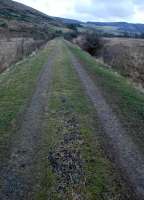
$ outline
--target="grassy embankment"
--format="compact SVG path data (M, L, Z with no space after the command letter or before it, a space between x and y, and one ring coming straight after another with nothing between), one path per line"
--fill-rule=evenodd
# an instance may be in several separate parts
M48 159L48 152L54 150L61 140L65 131L64 123L63 118L66 113L72 112L77 118L79 122L80 126L80 134L84 141L82 146L80 146L80 151L84 162L83 167L85 174L86 182L85 186L78 186L79 193L86 199L92 200L97 199L129 199L127 195L128 191L125 184L121 179L118 173L112 166L112 164L106 157L101 147L100 147L97 135L98 135L103 131L97 118L91 103L85 95L78 77L71 64L69 55L65 46L63 40L57 42L57 45L59 45L60 51L59 55L56 55L53 69L54 73L51 97L48 103L48 111L45 116L44 135L44 139L43 148L41 152L42 157L40 166L41 172L39 175L41 182L40 189L37 194L35 199L41 200L48 199L54 199L52 200L62 199L61 194L57 192L57 185L59 181L58 175L54 173L51 165ZM67 199L72 199L71 185L66 186ZM79 148L76 145L75 149ZM77 145L79 146L79 142Z
M136 142L141 149L143 152L144 150L144 131L143 133L144 127L144 94L135 89L128 81L127 79L119 75L112 70L108 69L106 69L101 65L96 62L95 59L85 52L81 50L77 47L73 45L69 44L69 47L74 54L79 60L83 65L92 79L93 79L96 84L100 88L102 93L107 101L111 106L122 122L122 123L129 134L129 135L133 137L134 142Z
M49 47L42 50L40 50L38 54L34 56L26 58L22 61L17 64L13 65L9 70L7 70L1 74L0 75L0 160L6 157L7 157L9 145L10 138L13 138L13 134L19 126L22 117L22 113L23 113L29 100L30 99L35 88L38 76L43 66L47 61L48 60L48 56L52 48L53 48L54 42L50 42Z

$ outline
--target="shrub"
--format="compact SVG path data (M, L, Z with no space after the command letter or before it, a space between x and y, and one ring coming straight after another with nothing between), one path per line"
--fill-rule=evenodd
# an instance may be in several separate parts
M76 31L72 31L74 32L68 32L64 34L64 38L67 40L71 41L78 36L78 32Z
M6 22L4 21L0 21L0 27L7 28L8 28L8 26Z
M96 56L99 51L100 51L103 46L103 44L100 36L95 32L91 32L91 33L88 32L84 34L86 35L84 36L85 40L83 44L83 49L88 52L93 56Z
M77 31L77 25L75 24L68 24L67 26L68 28L74 30L72 31Z

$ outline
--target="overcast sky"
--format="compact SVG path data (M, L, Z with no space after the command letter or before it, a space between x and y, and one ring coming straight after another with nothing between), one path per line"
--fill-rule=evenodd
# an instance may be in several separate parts
M43 12L49 15L53 16L69 18L85 21L124 21L138 23L144 23L144 0L17 0L15 1L20 2L30 6Z

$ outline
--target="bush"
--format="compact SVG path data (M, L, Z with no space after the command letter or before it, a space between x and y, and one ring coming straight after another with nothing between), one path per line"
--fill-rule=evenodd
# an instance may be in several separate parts
M8 28L8 24L4 21L0 21L0 27L4 28Z
M76 31L72 31L74 32L68 32L64 34L64 38L67 40L71 41L78 36L78 32Z
M99 51L100 51L103 46L101 38L97 33L93 32L90 33L86 32L84 38L85 36L85 41L83 45L83 49L88 52L93 56L96 56Z
M74 30L72 31L77 31L77 25L75 24L69 24L68 23L67 28Z

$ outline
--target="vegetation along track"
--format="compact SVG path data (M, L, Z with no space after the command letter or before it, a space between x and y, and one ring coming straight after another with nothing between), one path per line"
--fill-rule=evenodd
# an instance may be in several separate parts
M94 82L90 77L80 62L75 56L71 54L71 59L74 67L78 74L87 94L91 100L96 110L101 121L101 123L104 129L105 135L108 139L111 149L112 152L111 153L115 158L115 160L121 168L122 170L131 182L134 189L137 194L138 198L143 199L144 199L144 159L143 155L140 151L140 150L135 144L132 139L127 133L120 122L120 121L114 113L102 95L100 90Z
M1 173L1 178L3 182L2 184L0 198L4 200L9 199L29 199L31 198L33 178L31 177L31 173L33 173L36 156L40 143L41 138L42 120L43 113L45 112L45 107L47 104L48 93L50 89L51 82L52 76L52 66L54 55L56 54L56 50L53 50L50 55L48 61L44 66L38 78L37 82L36 87L31 100L26 110L21 127L18 131L18 136L15 141L11 150L11 154L6 168L3 169Z
M31 200L58 200L62 199L75 200L87 199L90 200L100 199L108 200L113 199L120 200L135 200L137 198L123 178L120 172L107 157L101 143L101 138L112 146L106 150L117 156L116 160L127 174L132 173L131 181L136 189L137 193L142 194L138 189L140 182L139 175L134 167L135 175L133 177L132 164L135 168L135 163L136 159L140 162L138 167L142 167L142 161L140 161L139 153L136 154L137 150L132 140L128 137L121 124L101 94L95 83L91 79L77 58L71 52L75 53L72 46L61 39L57 39L49 43L45 55L48 55L48 64L44 66L37 80L37 84L30 90L35 92L26 92L27 96L27 102L21 112L24 112L22 122L18 126L18 130L14 129L11 137L6 140L10 140L11 145L8 156L4 150L1 155L5 164L1 168L1 191L0 195L1 199L16 200ZM130 161L127 167L127 161L124 161L124 155ZM7 134L7 130L4 130L3 135ZM113 119L113 128L110 126ZM5 77L0 79L5 82ZM5 136L0 139L5 141ZM16 72L12 72L14 77ZM135 154L130 156L130 152ZM24 70L25 67L18 70ZM17 89L17 93L21 92ZM4 159L6 155L8 159ZM143 173L142 169L139 173ZM138 185L134 185L137 181ZM30 89L27 86L26 90ZM68 45L70 46L68 51Z
M75 68L78 73L81 80L86 90L87 95L89 96L93 103L97 111L99 117L104 128L105 132L110 139L110 142L112 146L112 148L115 153L119 163L122 167L122 168L126 170L127 174L131 180L138 194L143 193L141 194L143 197L144 193L144 161L142 156L138 149L132 141L130 137L128 137L126 133L115 114L113 113L111 109L108 105L105 100L102 96L99 90L90 78L82 66L76 59L76 58L72 57L72 61Z

